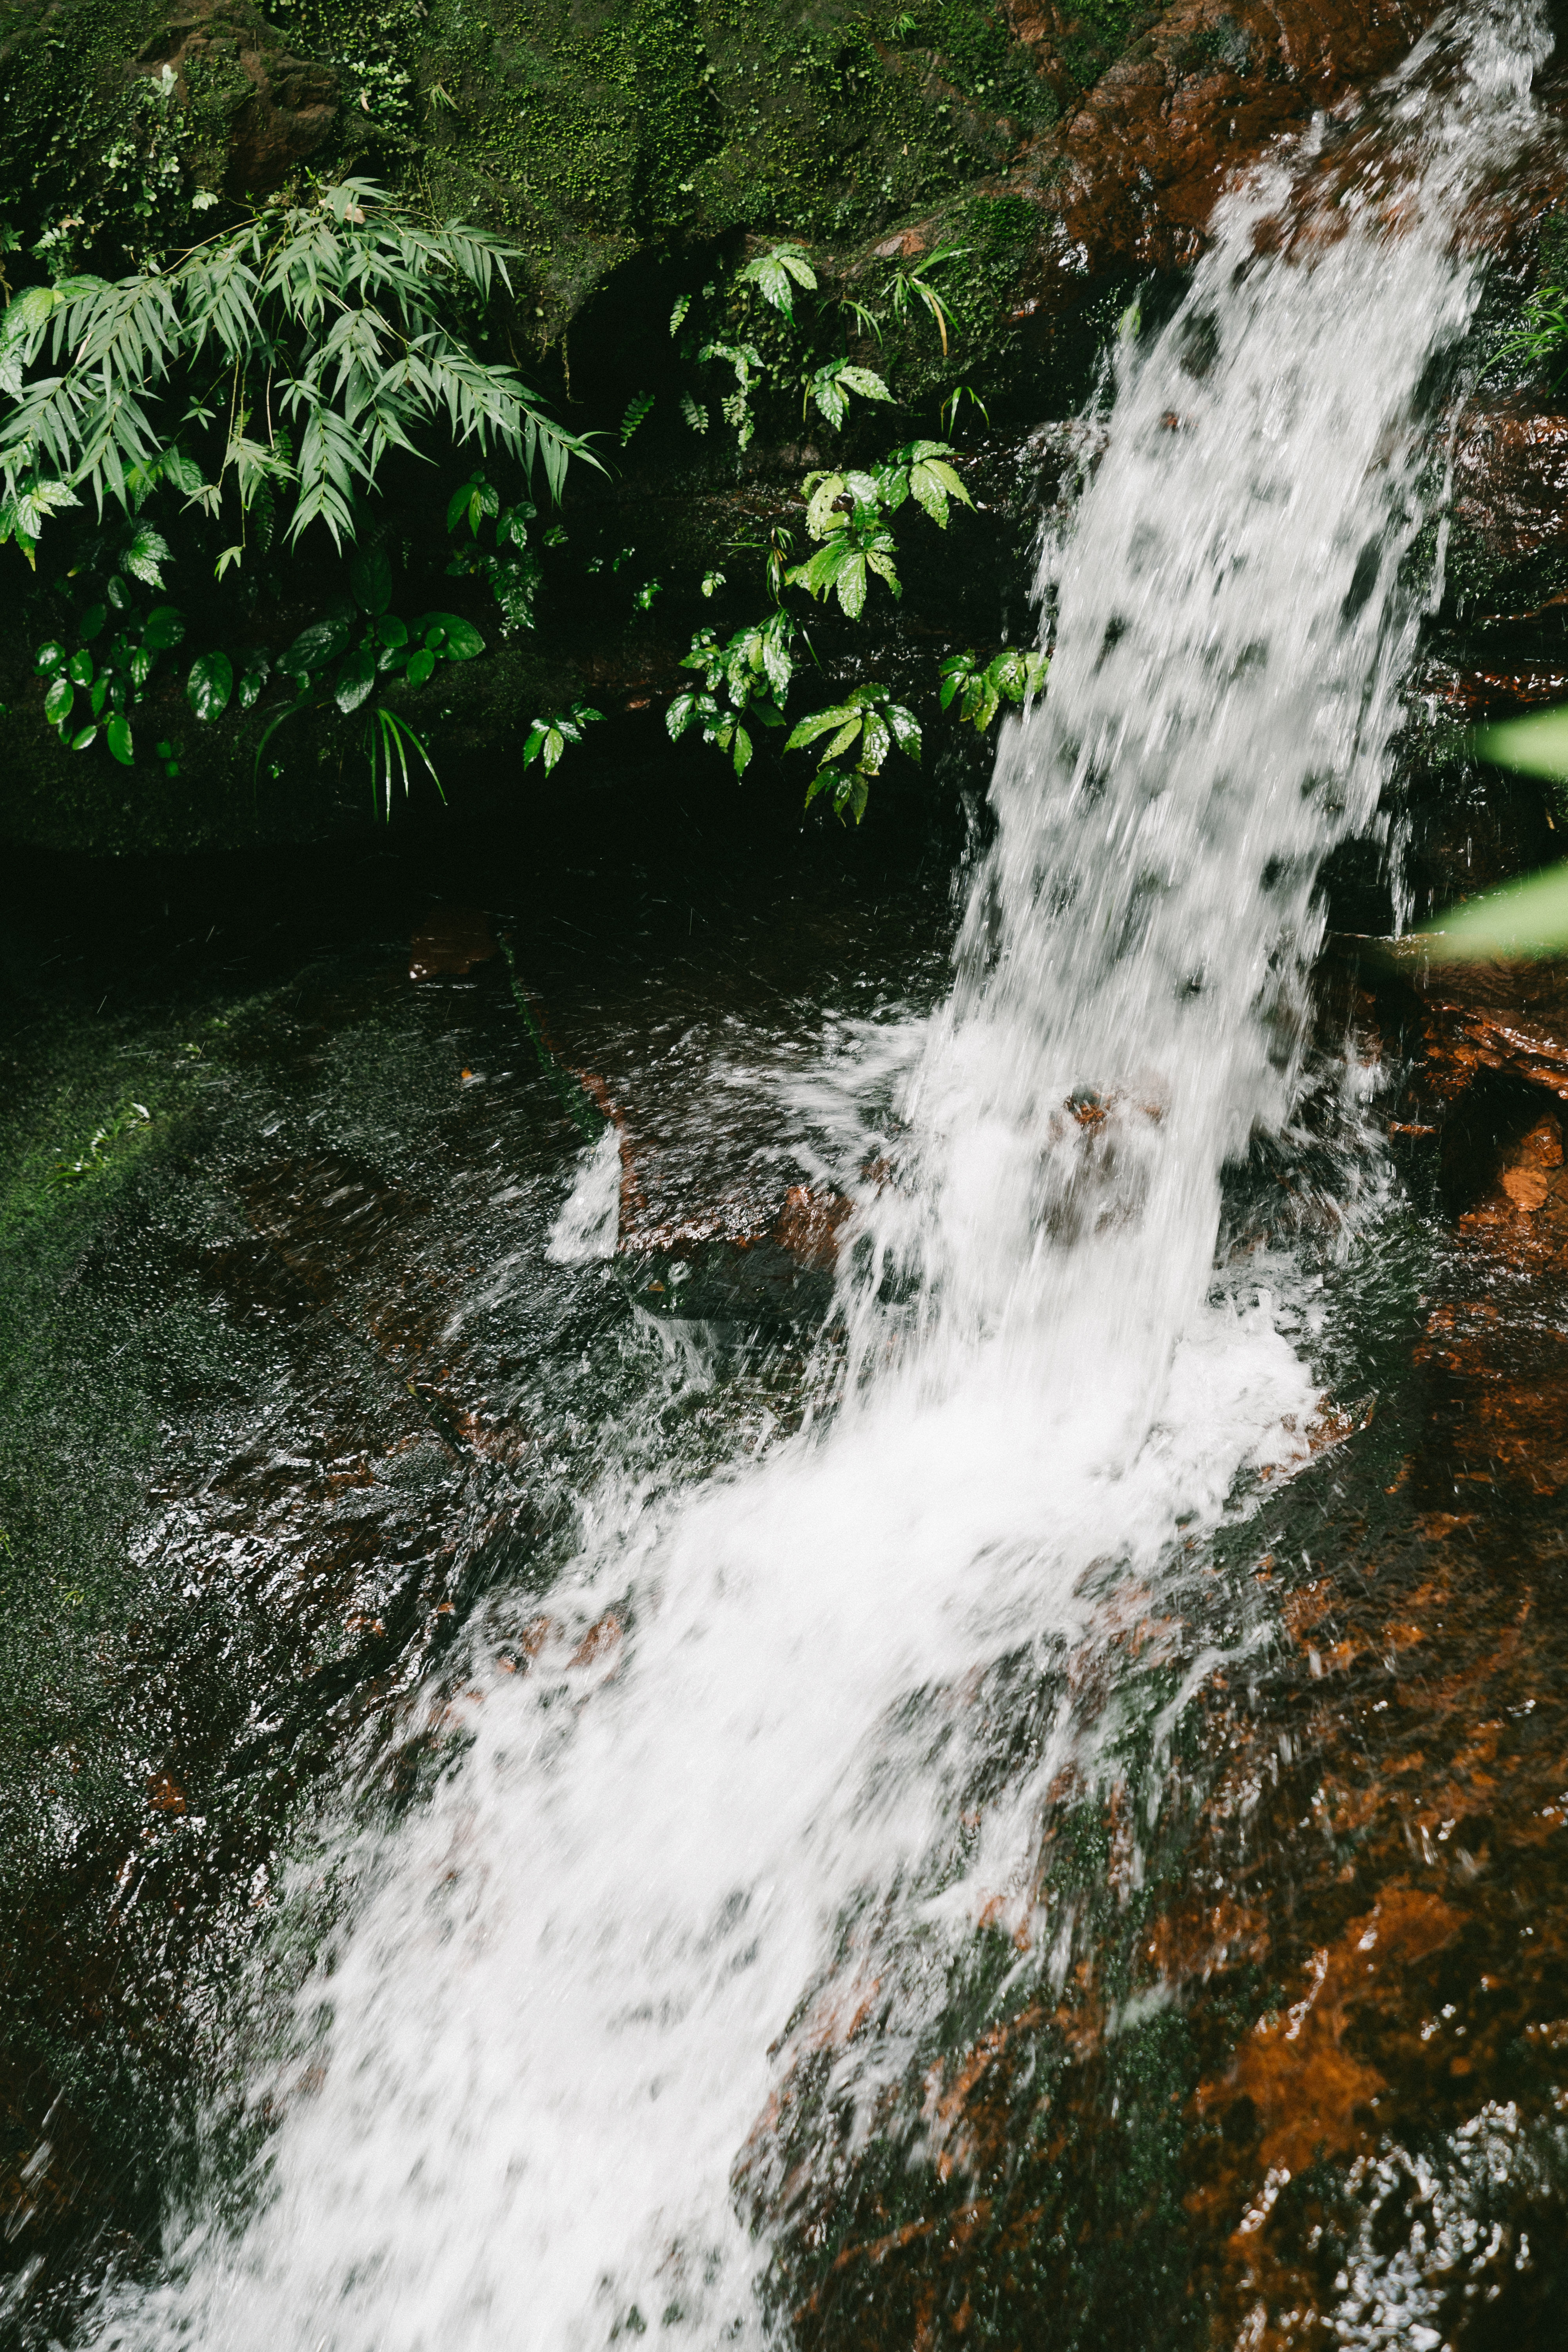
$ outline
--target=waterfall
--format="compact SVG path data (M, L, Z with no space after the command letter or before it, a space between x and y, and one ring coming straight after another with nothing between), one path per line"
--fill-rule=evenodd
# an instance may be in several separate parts
M230 2352L566 2352L628 2326L703 2344L765 2340L754 2284L768 2247L748 2231L737 2181L770 2179L770 2128L791 2066L807 2047L844 2052L837 2091L865 2116L942 2001L942 1966L909 1966L890 1990L878 1950L951 1950L1001 1906L1021 1948L1048 1954L1058 1925L1029 1871L1052 1755L1037 1750L1001 1782L977 1831L957 1835L979 1738L965 1696L997 1660L1037 1644L1092 1642L1097 1591L1159 1573L1181 1527L1213 1526L1247 1471L1298 1450L1314 1385L1257 1284L1215 1277L1222 1171L1256 1133L1287 1118L1301 1076L1306 974L1322 936L1315 878L1333 843L1372 825L1421 612L1406 559L1424 520L1433 366L1464 339L1479 293L1479 266L1455 248L1465 205L1529 133L1531 74L1547 48L1534 9L1498 4L1441 22L1348 132L1321 126L1223 203L1211 248L1166 324L1123 339L1080 499L1041 569L1054 636L1047 696L1005 736L994 784L995 835L974 876L949 1002L921 1029L894 1181L867 1195L841 1300L851 1363L841 1402L797 1436L673 1502L607 1486L523 1673L479 1661L459 1714L466 1750L363 1868L366 1891L299 2011L331 2013L310 2068L257 2083L278 2116L246 2216L172 2231L165 2284L103 2304L98 2341ZM849 2050L849 2018L875 1979L886 2018L873 2048Z

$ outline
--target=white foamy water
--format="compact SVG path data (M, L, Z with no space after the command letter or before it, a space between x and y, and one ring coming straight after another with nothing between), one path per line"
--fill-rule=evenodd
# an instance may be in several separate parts
M1223 1166L1289 1108L1301 1062L1302 973L1321 936L1313 878L1333 842L1371 824L1417 619L1397 573L1421 520L1422 379L1470 320L1477 276L1450 248L1453 213L1527 124L1536 16L1500 6L1428 39L1385 98L1384 177L1338 208L1338 239L1271 257L1257 237L1312 167L1299 150L1232 200L1178 316L1121 361L1102 457L1044 574L1058 616L1048 698L1005 734L994 787L998 833L973 884L952 996L921 1042L897 1182L864 1205L863 1240L845 1287L852 1365L844 1403L801 1436L683 1499L650 1505L608 1480L529 1670L478 1675L468 1754L378 1857L333 1973L305 1990L332 2019L309 2085L280 2090L268 2180L237 2234L206 2225L172 2252L173 2283L104 2314L100 2339L289 2352L494 2352L600 2346L626 2314L702 2344L765 2339L752 2282L766 2255L737 2218L736 2167L770 2176L769 2110L795 2052L837 2040L879 1933L845 1922L893 1917L953 1949L1000 1901L1021 1942L1047 1952L1058 1927L1029 1870L1052 1754L1018 1768L961 1855L955 1824L977 1750L964 1693L1010 1652L1093 1642L1106 1581L1156 1578L1182 1524L1213 1525L1248 1467L1293 1456L1313 1387L1263 1296L1213 1285ZM911 1973L875 2050L845 2051L839 2089L861 2100L898 2072L942 1996L937 1966ZM597 1246L611 1195L608 1144L556 1228L563 1254Z
M584 1151L573 1188L552 1230L546 1254L559 1264L584 1263L609 1258L614 1255L617 1234L622 1175L620 1139L615 1125L607 1123L597 1142Z

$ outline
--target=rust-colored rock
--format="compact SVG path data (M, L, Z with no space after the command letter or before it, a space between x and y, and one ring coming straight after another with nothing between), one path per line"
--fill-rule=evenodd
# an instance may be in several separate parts
M1510 565L1568 546L1568 413L1544 411L1521 397L1466 413L1455 454L1454 515L1475 532L1488 551L1500 562Z
M337 116L339 89L331 68L292 55L283 34L270 26L249 0L186 0L139 51L132 69L176 89L204 144L218 152L223 191L235 197L263 194L276 188L323 144Z
M1215 202L1233 175L1256 161L1279 132L1339 102L1399 61L1437 12L1428 0L1281 0L1272 7L1249 0L1190 0L1167 11L1156 26L1107 72L1064 121L1028 146L1002 190L1036 196L1053 217L1043 226L1037 282L1024 308L1043 323L1074 305L1089 280L1113 270L1186 267L1201 251ZM1059 80L1058 59L1073 29L1073 11L1012 3L1013 29L1035 48L1047 79Z

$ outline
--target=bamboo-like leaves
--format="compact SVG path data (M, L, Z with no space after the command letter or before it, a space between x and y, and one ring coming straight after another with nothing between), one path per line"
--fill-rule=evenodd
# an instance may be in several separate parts
M231 481L242 512L276 489L294 492L286 530L292 541L318 521L341 543L356 536L356 499L372 485L387 449L414 448L436 426L456 441L500 446L529 469L537 457L557 499L571 458L599 465L584 440L554 421L512 367L480 358L444 320L458 289L486 297L497 277L508 285L510 247L456 222L429 227L388 201L374 183L353 179L329 189L311 205L271 206L172 264L113 281L83 277L18 295L0 326L0 541L14 537L29 555L49 515L86 496L100 512L107 499L132 510L160 477L214 512ZM202 390L184 420L185 431L222 432L211 482L155 412L174 383L216 358L225 373L219 394ZM285 420L299 428L297 457ZM47 352L50 373L34 373Z

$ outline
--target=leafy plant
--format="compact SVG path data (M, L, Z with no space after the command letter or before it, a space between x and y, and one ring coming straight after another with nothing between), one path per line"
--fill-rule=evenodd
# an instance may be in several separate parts
M864 608L870 574L884 579L896 598L902 594L896 565L897 541L873 504L855 502L851 513L836 517L837 526L811 557L785 572L785 583L801 587L823 601L832 593L847 618L858 619Z
M792 318L795 287L816 291L818 281L809 258L800 245L787 242L754 257L735 274L737 286L754 286L763 299L777 310Z
M453 493L447 509L447 530L460 537L466 523L468 535L447 566L448 576L482 576L498 601L507 631L534 626L534 604L543 575L541 561L528 547L529 525L537 520L537 508L526 499L503 506L498 490L479 468ZM482 538L487 524L493 526L493 545L486 548Z
M407 751L412 749L442 789L426 746L407 721L380 698L384 685L399 679L410 687L423 686L442 661L466 662L484 651L484 638L466 618L447 613L427 613L407 623L390 610L393 583L391 563L382 551L367 551L357 556L348 571L353 604L340 605L302 630L277 663L279 676L294 682L294 699L271 718L257 747L256 766L275 732L327 688L339 711L347 716L369 704L362 733L376 804L384 803L388 818L395 764L407 791Z
M552 771L569 744L581 741L585 724L603 720L605 714L582 702L574 702L569 710L533 719L523 751L523 765L525 770L542 757L547 777Z
M969 248L943 245L910 268L895 266L889 289L894 315L902 320L910 303L918 300L929 312L938 327L943 356L948 355L951 315L929 279L930 272L964 254Z
M106 573L102 597L86 605L78 621L74 651L52 639L36 649L35 668L46 678L45 716L72 750L86 751L101 737L112 758L127 767L134 765L135 751L130 711L142 703L160 656L180 643L185 633L184 616L173 604L159 604L143 613L132 583L160 586L168 548L160 536L142 524L125 536L113 566Z
M803 375L802 417L805 417L809 404L814 403L826 422L836 429L841 425L848 412L851 394L887 404L894 397L886 383L876 372L851 362L847 358L838 357Z
M359 501L389 448L412 449L433 434L509 452L530 475L536 457L557 497L572 457L598 465L584 442L553 420L512 367L481 359L451 322L465 299L487 300L496 278L509 286L513 247L455 222L429 227L367 180L348 180L307 205L276 201L174 261L114 281L79 275L17 294L0 319L0 395L12 404L0 423L0 542L14 537L30 560L48 517L89 499L100 514L107 499L133 512L162 484L212 518L236 505L240 539L218 561L239 561L250 516L283 504L290 541L319 520L339 543L359 535ZM50 373L35 373L47 348Z
M1568 289L1554 285L1543 285L1529 297L1523 306L1520 324L1505 337L1482 372L1483 375L1508 362L1529 367L1568 351ZM1554 388L1568 375L1568 358L1549 378Z
M867 807L869 786L894 744L917 761L921 757L921 730L912 711L892 700L886 688L872 683L853 690L841 703L805 718L794 729L784 748L785 752L807 747L828 734L832 739L818 754L819 765L805 794L805 807L826 793L841 819L847 806L858 824ZM839 764L849 751L857 752L853 768Z
M1037 649L1008 647L982 667L972 650L958 654L941 665L940 706L946 710L958 698L960 723L971 724L982 733L989 727L1004 701L1017 704L1042 690L1048 667L1047 656Z
M946 529L952 499L973 507L971 495L949 460L956 454L949 443L923 440L904 445L870 470L819 471L806 475L803 488L807 495L807 527L813 538L823 538L859 509L896 511L910 496L940 528Z
M738 632L722 646L712 630L695 634L681 667L700 672L704 685L677 696L667 709L666 721L670 739L677 740L692 727L700 728L703 741L731 754L737 781L750 763L754 747L747 721L772 730L786 724L782 708L795 667L793 646L797 626L788 614L779 609L762 623ZM728 708L717 699L721 688L727 697Z
M721 400L721 414L736 432L739 448L745 450L754 435L755 423L749 404L763 373L763 363L754 344L748 343L710 342L699 350L699 362L720 361L731 365L736 377L736 389Z
M619 436L623 446L626 446L656 404L656 394L650 392L637 394L628 403L621 422Z

